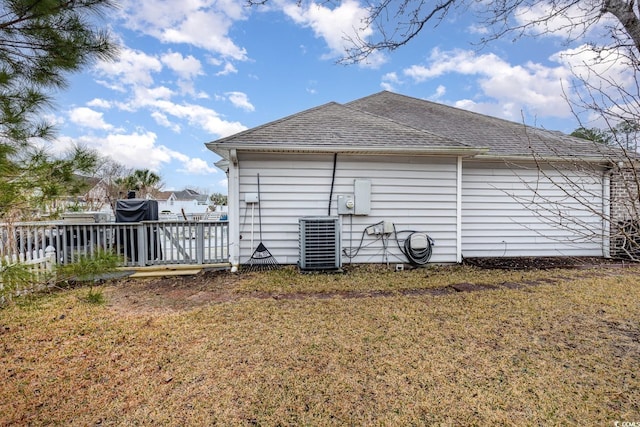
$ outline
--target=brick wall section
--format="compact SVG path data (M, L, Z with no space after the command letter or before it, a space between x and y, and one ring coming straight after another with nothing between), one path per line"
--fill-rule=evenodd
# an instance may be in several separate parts
M626 234L635 234L639 236L638 241L640 243L640 206L639 193L638 189L640 184L640 168L634 172L633 168L627 167L622 168L615 168L612 172L610 181L610 252L612 257L629 257L629 254L621 247L625 239L621 230L623 224L629 224L629 221L633 221L631 228L626 228Z

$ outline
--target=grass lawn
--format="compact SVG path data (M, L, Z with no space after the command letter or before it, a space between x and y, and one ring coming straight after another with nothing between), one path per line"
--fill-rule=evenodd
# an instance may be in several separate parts
M372 268L352 268L344 274L300 274L292 269L235 276L225 273L193 278L115 282L100 287L107 302L101 306L85 301L86 287L31 298L0 310L0 425L400 425L614 425L615 421L640 423L640 268L511 272L455 266L396 272Z

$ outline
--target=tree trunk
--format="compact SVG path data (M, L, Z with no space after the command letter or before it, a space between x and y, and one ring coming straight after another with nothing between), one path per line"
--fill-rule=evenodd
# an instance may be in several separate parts
M632 40L636 48L636 52L640 52L640 21L635 12L635 0L632 0L628 2L624 0L605 0L603 4L602 11L604 13L610 13L616 17L622 25Z

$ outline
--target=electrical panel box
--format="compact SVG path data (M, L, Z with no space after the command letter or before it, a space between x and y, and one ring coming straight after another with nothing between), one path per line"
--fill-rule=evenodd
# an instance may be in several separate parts
M355 179L354 184L354 200L355 204L354 209L354 215L369 215L371 210L371 181L368 179Z
M258 201L258 194L256 193L246 193L245 196L245 203L249 204L250 203L257 203Z
M337 200L338 215L353 215L355 212L355 200L354 195L338 195Z

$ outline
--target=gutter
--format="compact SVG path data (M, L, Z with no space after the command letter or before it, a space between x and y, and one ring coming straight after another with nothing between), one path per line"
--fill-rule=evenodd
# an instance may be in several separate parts
M424 147L402 146L385 147L377 146L352 147L329 145L314 145L310 146L290 145L278 145L271 146L263 144L245 144L230 146L227 144L205 143L206 147L220 156L237 164L237 152L272 153L330 154L336 153L341 154L396 155L427 155L454 156L473 157L487 152L488 148L462 147Z
M602 156L576 156L572 157L552 156L540 156L532 154L528 155L507 155L485 154L480 154L475 157L479 160L502 161L510 161L512 162L536 160L542 162L577 162L582 161L590 163L599 163L603 166L608 166L612 164L612 159Z

